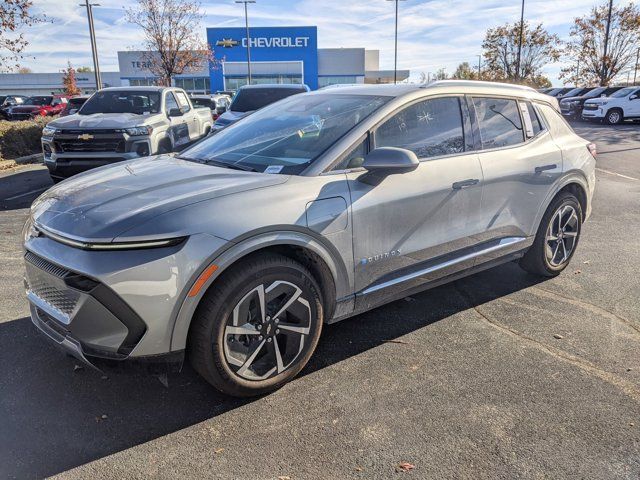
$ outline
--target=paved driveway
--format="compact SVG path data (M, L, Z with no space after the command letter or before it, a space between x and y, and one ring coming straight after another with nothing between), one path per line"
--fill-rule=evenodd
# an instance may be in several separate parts
M168 377L168 388L154 377L119 375L104 378L85 369L74 369L75 362L57 351L36 333L29 320L21 286L20 230L31 201L50 182L40 166L0 176L0 288L2 292L0 319L0 478L30 478L58 474L63 478L220 478L229 479L410 478L640 478L640 127L631 125L617 128L579 125L576 130L599 143L598 182L592 219L585 225L582 240L570 267L557 279L541 281L511 263L389 305L326 328L315 356L302 376L272 395L248 401L229 399L217 393L190 371ZM409 473L396 472L400 461L416 465Z

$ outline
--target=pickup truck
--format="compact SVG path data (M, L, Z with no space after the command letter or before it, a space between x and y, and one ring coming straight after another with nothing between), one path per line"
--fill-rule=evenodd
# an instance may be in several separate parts
M171 152L205 136L210 132L213 123L210 108L194 108L184 89L150 86L146 87L115 87L102 89L95 93L85 102L77 113L54 120L43 129L41 140L45 163L53 180L57 181L86 170L115 162Z

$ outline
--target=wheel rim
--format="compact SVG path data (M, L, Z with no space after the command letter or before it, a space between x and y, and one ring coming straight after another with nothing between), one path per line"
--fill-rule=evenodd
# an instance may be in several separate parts
M609 121L612 123L617 123L620 119L620 114L617 112L613 112L609 114Z
M546 232L546 236L545 251L547 260L551 266L558 267L567 262L571 256L575 247L578 238L579 228L579 218L575 208L569 205L564 205L557 210L552 217Z
M241 299L226 322L223 339L225 358L229 366L236 375L249 380L264 380L284 372L300 357L305 345L305 340L311 329L311 309L300 288L289 282L278 280L267 286L261 284L254 288Z

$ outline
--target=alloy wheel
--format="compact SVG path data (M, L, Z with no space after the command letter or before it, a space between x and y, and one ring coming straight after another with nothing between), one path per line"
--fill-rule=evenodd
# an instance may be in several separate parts
M545 252L547 260L552 267L559 267L569 260L572 254L577 242L580 227L578 214L573 206L569 205L563 205L556 211L552 217L546 232Z
M619 112L618 111L614 111L610 113L609 112L608 119L609 123L614 124L620 122L621 118L621 116Z
M238 376L248 380L264 380L284 372L299 358L305 347L305 340L310 333L312 316L310 304L303 296L302 290L292 283L279 280L268 285L260 284L247 293L237 304L225 325L223 342L225 359L233 372Z

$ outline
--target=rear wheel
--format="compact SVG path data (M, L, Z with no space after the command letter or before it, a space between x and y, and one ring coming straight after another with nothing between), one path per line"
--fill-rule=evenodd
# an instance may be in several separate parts
M563 192L554 199L542 219L533 244L520 261L520 266L531 273L549 277L557 275L567 267L576 249L581 231L582 221L582 209L576 197L568 192Z
M284 256L273 254L262 254L243 261L224 274L204 296L194 316L189 336L188 355L195 370L220 391L235 396L251 396L266 393L278 388L296 376L308 361L316 347L322 327L322 301L319 287L309 271L302 265Z
M609 112L608 110L605 120L607 124L618 124L622 122L624 118L623 116L623 112L619 109L611 109Z

